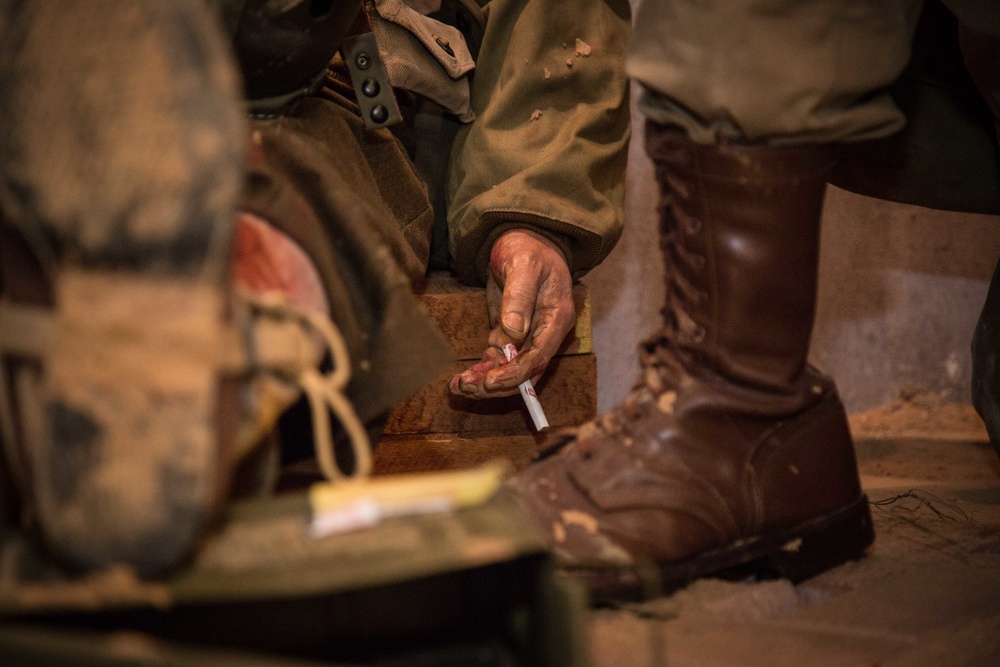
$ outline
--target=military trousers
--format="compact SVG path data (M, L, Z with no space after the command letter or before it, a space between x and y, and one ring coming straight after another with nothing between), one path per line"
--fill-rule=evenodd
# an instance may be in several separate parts
M859 142L887 137L899 131L907 121L888 90L910 62L913 39L924 5L923 0L731 0L725 3L696 0L635 0L635 25L627 62L628 73L644 86L639 108L652 123L680 126L695 143L762 143L774 146L834 142ZM854 151L868 167L853 179L845 169L836 179L838 185L870 195L939 208L996 213L995 197L979 197L983 188L996 188L996 153L977 149L991 141L991 132L973 136L973 142L955 138L959 128L946 119L936 125L937 135L947 143L958 144L961 158L974 151L986 158L967 170L971 177L952 180L973 186L952 187L940 177L951 169L913 167L918 160L905 160L909 174L887 179L886 174L897 167L877 155L886 152L886 145L878 144L875 154ZM961 60L997 123L1000 113L1000 4L994 0L939 0L957 19ZM985 422L994 446L1000 451L1000 272L998 265L972 344L973 402ZM914 187L879 190L874 179L904 182L909 175Z
M923 5L923 0L737 0L710 3L699 0L636 0L635 25L627 63L629 74L645 87L639 106L649 120L682 127L695 142L762 142L774 145L802 143L861 141L888 136L899 130L906 120L886 90L908 63L914 31ZM1000 112L1000 90L995 73L990 82L987 70L997 70L992 58L996 49L975 48L985 42L1000 43L1000 4L987 0L943 0L962 25L965 60L994 113Z

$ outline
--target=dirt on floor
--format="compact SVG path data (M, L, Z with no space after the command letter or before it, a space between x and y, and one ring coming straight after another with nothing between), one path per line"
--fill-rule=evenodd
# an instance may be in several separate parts
M1000 459L988 441L981 421L970 406L949 404L932 395L916 391L875 410L851 417L863 486L871 505L877 540L864 559L843 565L797 585L785 580L750 582L699 581L673 595L616 609L593 611L589 624L594 667L849 665L869 667L895 665L973 666L1000 665Z
M855 440L887 438L921 438L948 441L977 442L988 442L989 438L982 420L971 405L948 402L935 393L925 391L917 387L903 388L897 398L887 404L862 413L851 415L848 420Z

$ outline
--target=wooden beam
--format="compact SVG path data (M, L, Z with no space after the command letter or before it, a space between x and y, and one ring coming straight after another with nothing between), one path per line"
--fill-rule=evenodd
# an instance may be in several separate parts
M484 289L462 285L446 274L434 274L428 277L426 284L415 292L423 308L438 325L444 335L455 351L459 360L480 359L486 345L490 329ZM573 289L573 297L577 315L576 327L569 333L558 354L566 355L592 353L593 347L589 293L584 285L576 285Z
M493 435L465 436L456 434L389 435L380 440L374 454L374 474L391 474L472 468L493 459L502 458L510 461L515 469L519 470L528 465L545 439L545 435Z

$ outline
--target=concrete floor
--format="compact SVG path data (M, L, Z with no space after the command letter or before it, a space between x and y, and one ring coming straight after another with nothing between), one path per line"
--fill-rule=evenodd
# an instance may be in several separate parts
M738 583L704 580L668 597L622 609L594 611L590 621L593 667L817 665L1000 666L1000 458L986 440L967 406L936 404L929 406L892 406L852 419L864 488L872 504L877 540L865 559L844 565L798 585L785 581ZM912 437L922 417L932 439Z

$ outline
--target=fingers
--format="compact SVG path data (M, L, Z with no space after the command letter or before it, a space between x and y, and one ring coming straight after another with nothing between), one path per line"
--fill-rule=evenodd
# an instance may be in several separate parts
M520 349L517 357L511 362L488 369L483 380L483 387L488 392L494 392L514 390L525 380L530 379L537 382L544 373L568 333L572 329L575 322L575 311L569 287L563 295L561 290L550 289L546 285L539 295L538 304L535 309L535 320L532 325L530 340ZM504 336L495 329L490 336L490 345L500 349L504 343Z
M492 329L482 361L453 377L449 387L452 393L473 398L485 398L510 395L516 392L519 385L529 379L537 381L542 375L564 339L575 323L575 310L572 298L572 280L561 250L546 238L522 229L503 234L494 244L491 254L490 273L487 288L487 302ZM500 351L506 343L513 343L519 350L519 356L507 364Z
M512 389L486 389L486 379L489 371L497 368L502 364L506 364L503 354L498 349L490 347L484 352L483 359L459 374L454 375L449 382L449 390L453 394L470 398L480 399L502 397L517 393L517 385Z

